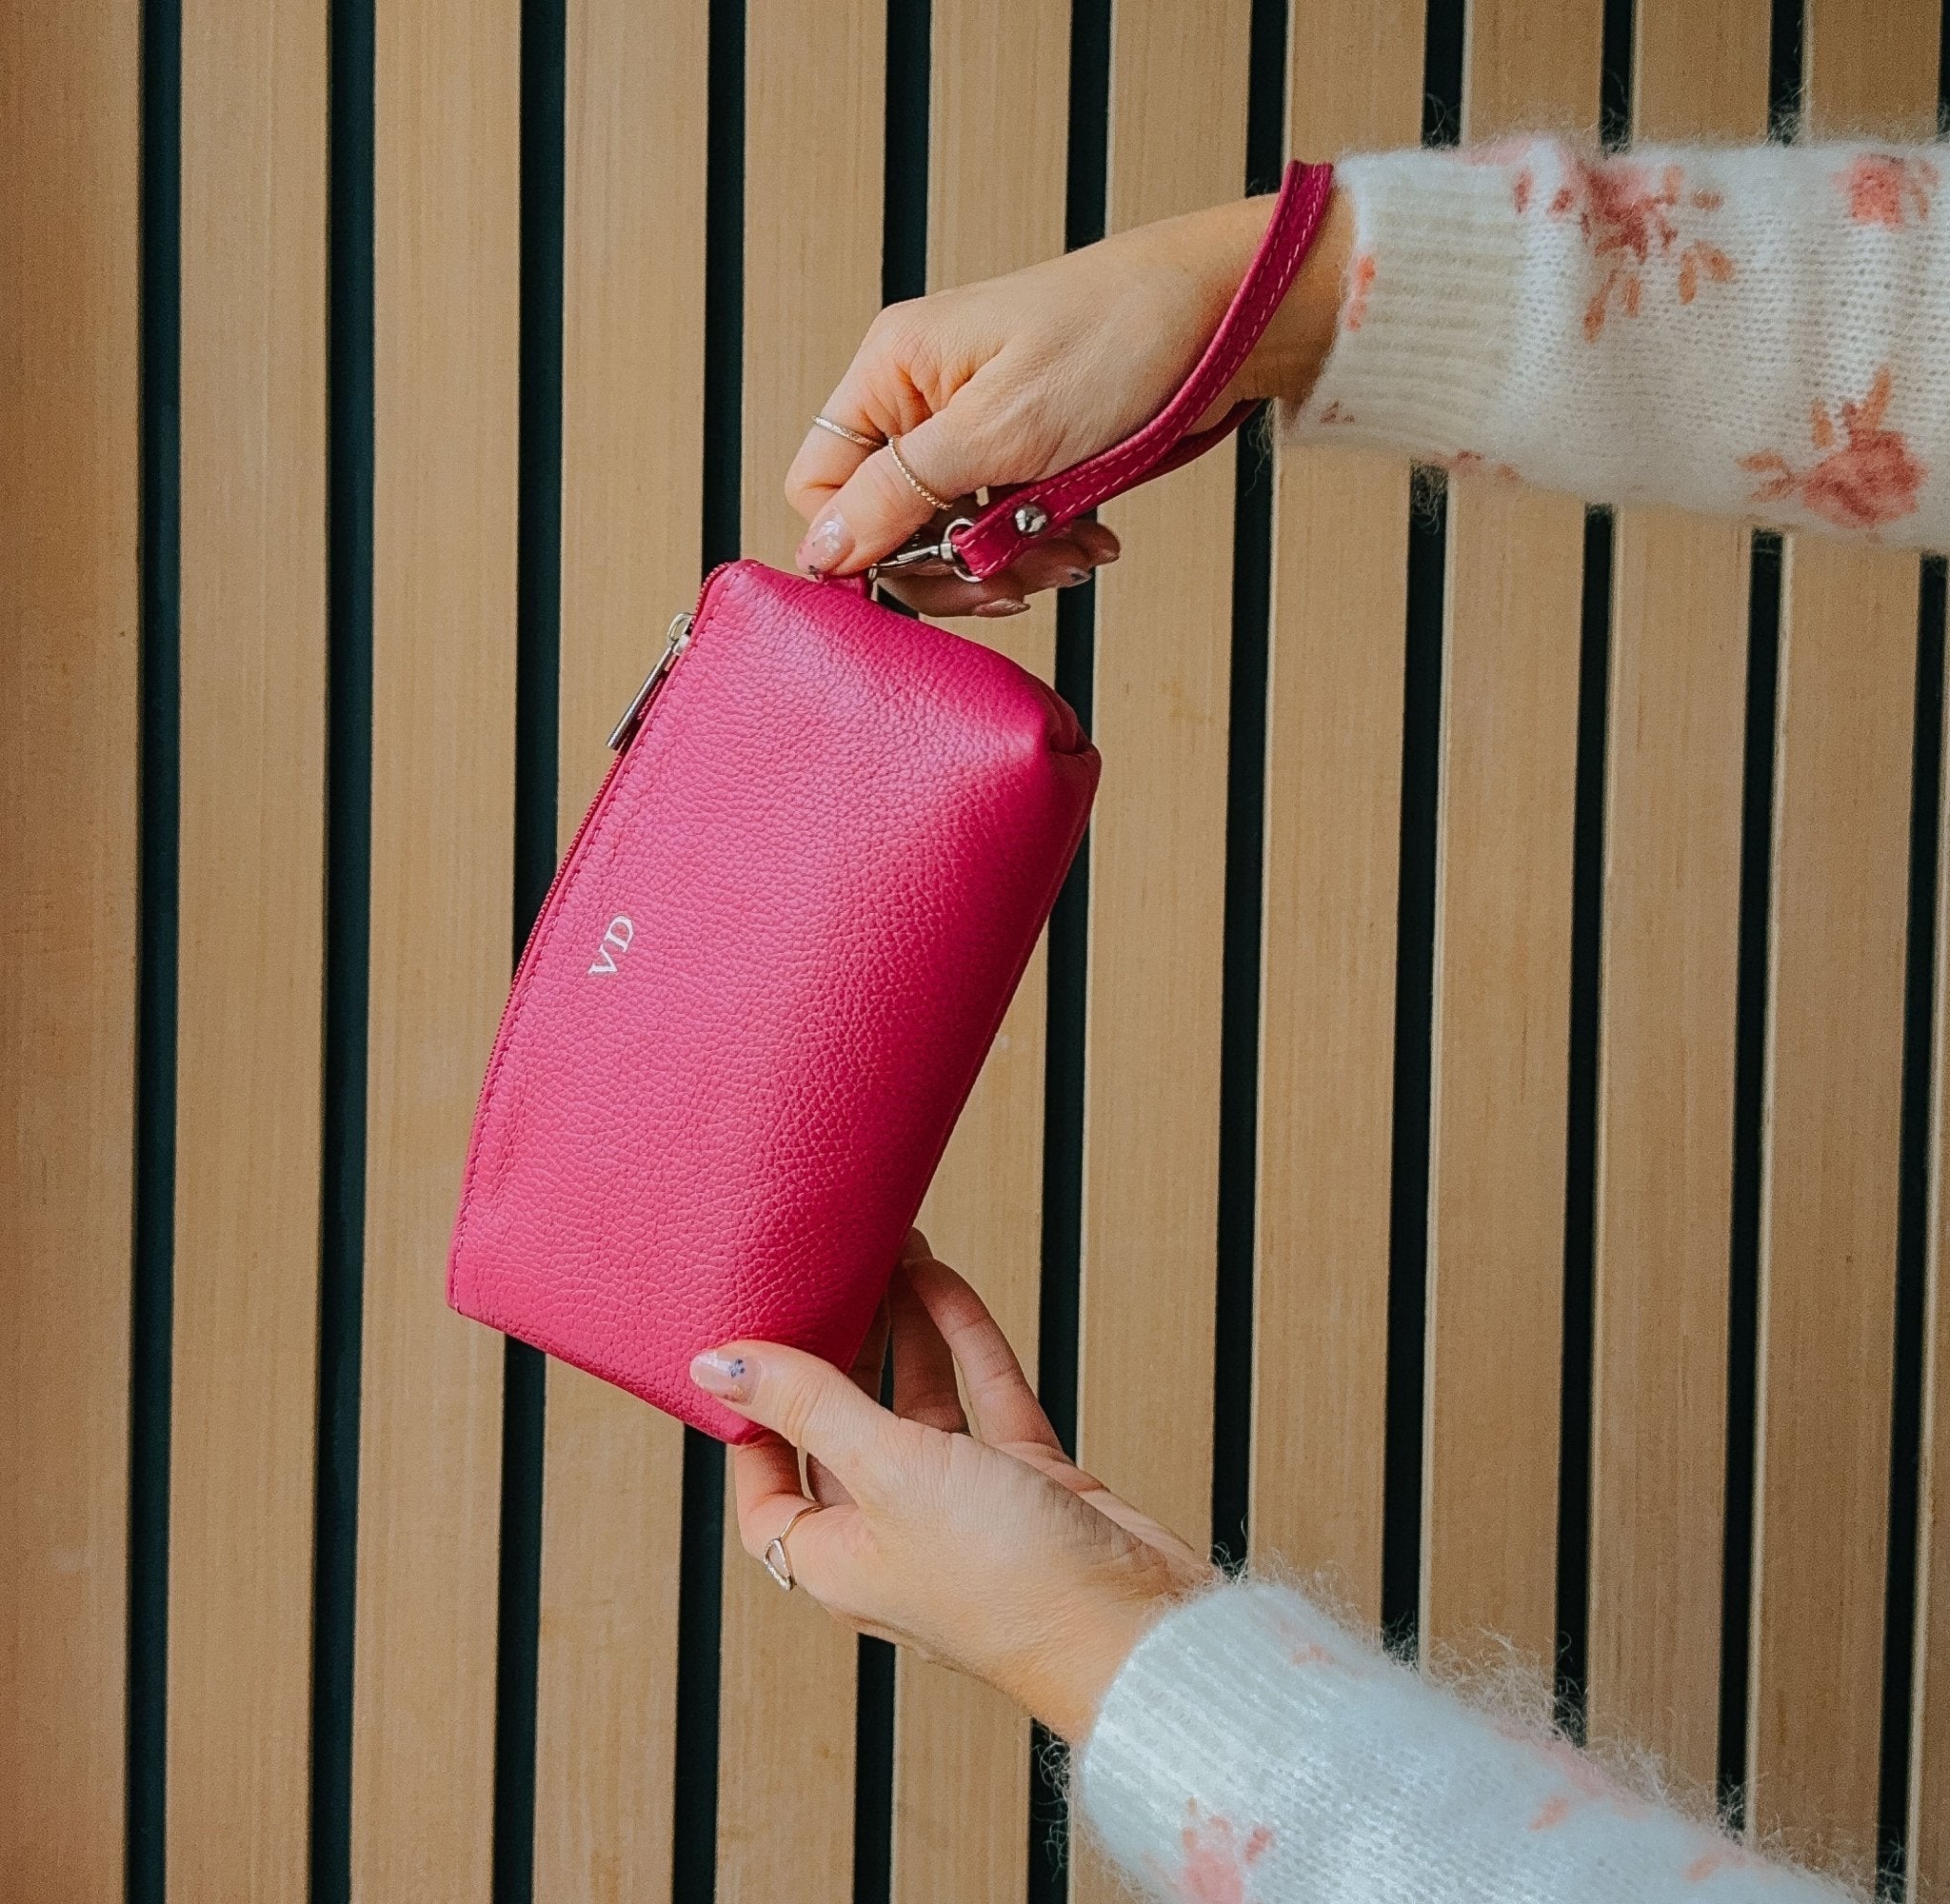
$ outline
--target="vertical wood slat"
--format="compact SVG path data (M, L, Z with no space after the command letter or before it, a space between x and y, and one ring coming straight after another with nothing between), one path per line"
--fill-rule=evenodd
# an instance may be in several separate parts
M1592 1737L1651 1747L1691 1787L1709 1791L1718 1771L1731 1180L1749 539L1741 526L1624 508L1616 516L1603 902L1598 1176L1595 1257L1587 1717ZM1640 140L1765 136L1770 12L1763 0L1729 0L1710 12L1678 0L1637 0L1634 134Z
M1582 507L1573 500L1515 491L1491 475L1452 478L1449 491L1432 1081L1422 1619L1423 1643L1469 1656L1497 1634L1536 1661L1554 1656L1572 849L1582 568ZM1539 124L1596 124L1601 68L1602 6L1583 0L1553 9L1548 34L1525 0L1470 0L1462 130L1474 142Z
M489 1890L495 1684L502 1338L452 1316L444 1301L444 1263L476 1092L510 974L519 248L519 9L429 0L378 10L375 64L373 720L368 1156L353 1727L352 1894L477 1903Z
M10 333L0 370L0 1886L9 1895L120 1897L123 1887L130 1285L137 927L138 599L137 537L139 7L125 0L96 9L10 8L0 17L0 301Z
M880 304L885 17L883 0L835 10L807 0L753 0L746 13L744 370L742 446L743 552L787 567L802 526L783 500L784 475L812 416L830 394ZM785 1597L743 1549L727 1497L722 1625L718 1836L719 1904L765 1904L786 1895L813 1904L851 1904L857 1643L802 1593Z
M1059 253L1064 246L1068 51L1067 11L1019 0L936 0L931 15L927 274L930 290L980 280ZM1029 1721L992 1688L904 1653L897 1658L891 1893L894 1904L1008 1904L1022 1897L1026 1877ZM1045 946L1037 948L930 1188L920 1220L935 1250L974 1282L1028 1369L1036 1366L1040 1292L1046 984ZM956 630L990 643L1045 680L1054 674L1055 598L1045 595L1008 623L960 622Z
M1228 451L1132 492L1104 509L1125 552L1099 580L1092 727L1105 763L1091 835L1078 1427L1080 1460L1199 1547L1209 1539L1223 941L1234 470ZM1244 171L1250 8L1238 0L1193 11L1155 0L1130 0L1113 10L1106 223L1112 231L1239 197ZM1073 1896L1107 1900L1116 1884L1094 1857L1077 1869Z
M559 840L566 846L609 760L604 737L647 668L671 615L691 603L700 565L707 19L701 6L650 12L625 0L571 0L567 12L566 98ZM536 1734L535 1895L613 1904L668 1897L671 1861L682 1428L631 1397L561 1362L547 1365Z
M308 1886L308 1764L323 990L326 641L326 275L327 12L320 0L190 0L183 11L180 579L181 724L175 1231L169 1544L168 1871L177 1894L303 1900Z
M1790 537L1783 569L1761 1287L1751 1683L1747 1732L1751 1826L1821 1835L1830 1857L1870 1858L1878 1815L1907 888L1919 574L1916 557ZM1804 73L1810 129L1874 127L1913 137L1934 129L1940 21L1935 0L1902 0L1866 14L1837 0L1809 0Z
M1275 496L1268 686L1250 1533L1255 1559L1276 1557L1305 1576L1327 1575L1363 1618L1380 1619L1393 1129L1393 1073L1409 469L1401 459L1294 448L1280 453ZM1288 149L1314 158L1417 142L1423 89L1423 7L1411 0L1339 0L1294 22L1288 69Z

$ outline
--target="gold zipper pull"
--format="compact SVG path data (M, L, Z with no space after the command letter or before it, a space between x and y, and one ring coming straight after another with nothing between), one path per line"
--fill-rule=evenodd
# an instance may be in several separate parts
M622 751L633 737L654 694L689 644L693 616L686 611L674 617L667 631L666 646L609 736L607 745L611 751Z

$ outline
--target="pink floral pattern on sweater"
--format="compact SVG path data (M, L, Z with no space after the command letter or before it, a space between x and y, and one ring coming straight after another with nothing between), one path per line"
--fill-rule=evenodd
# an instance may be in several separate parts
M1180 1834L1183 1863L1174 1884L1178 1895L1186 1904L1246 1904L1249 1873L1275 1841L1271 1828L1260 1823L1242 1838L1232 1820L1222 1815L1204 1814L1195 1798L1186 1801L1185 1821Z
M1818 397L1810 407L1810 438L1819 457L1799 470L1782 452L1767 449L1740 458L1741 467L1764 479L1752 492L1751 502L1763 506L1784 500L1796 501L1823 522L1843 529L1868 532L1916 512L1928 469L1902 433L1883 425L1894 387L1891 370L1882 367L1862 400L1841 402L1841 442L1826 404Z
M1680 304L1693 304L1702 283L1730 284L1738 274L1733 261L1723 249L1701 237L1681 245L1681 212L1717 212L1724 202L1721 193L1707 189L1686 190L1681 166L1668 163L1655 176L1650 167L1624 158L1597 162L1575 155L1567 177L1549 200L1549 217L1576 216L1593 259L1605 262L1605 273L1586 306L1582 319L1587 339L1596 342L1614 305L1628 318L1642 309L1647 267L1655 261L1676 263L1675 285ZM1521 216L1530 201L1527 175L1520 172L1515 186L1517 208Z
M1902 229L1913 216L1918 224L1927 219L1940 179L1937 166L1925 159L1885 153L1865 153L1858 156L1838 175L1838 182L1848 200L1851 220L1859 224L1880 226L1892 229Z

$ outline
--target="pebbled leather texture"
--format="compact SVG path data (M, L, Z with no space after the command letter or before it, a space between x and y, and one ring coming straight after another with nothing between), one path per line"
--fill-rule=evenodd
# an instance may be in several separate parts
M519 966L477 1109L448 1272L451 1306L615 1383L724 1440L757 1432L689 1381L692 1355L738 1337L783 1340L846 1366L864 1339L903 1240L1081 840L1100 762L1066 704L1000 653L834 588L741 561L708 582L689 639L612 769L549 894Z
M999 572L1034 542L1060 529L1110 498L1192 460L1232 434L1260 406L1238 404L1219 424L1199 432L1191 427L1221 396L1257 344L1314 244L1332 196L1332 165L1288 163L1265 232L1224 317L1200 359L1165 407L1149 423L1123 442L1063 471L1028 484L992 489L987 506L954 538L956 551L969 571L982 579ZM1017 510L1034 504L1045 520L1033 534L1016 527Z

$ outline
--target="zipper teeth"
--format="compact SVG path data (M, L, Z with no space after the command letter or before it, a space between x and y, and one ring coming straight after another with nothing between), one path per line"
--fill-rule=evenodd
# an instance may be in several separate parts
M662 698L661 687L638 715L636 725L612 759L547 886L514 973L490 1048L490 1059L476 1109L476 1124L487 1102L488 1081L494 1076L494 1061L531 965L542 924L548 916L557 896L612 787L650 719L655 702ZM726 562L715 565L705 577L692 610L692 635L710 587L734 563Z

